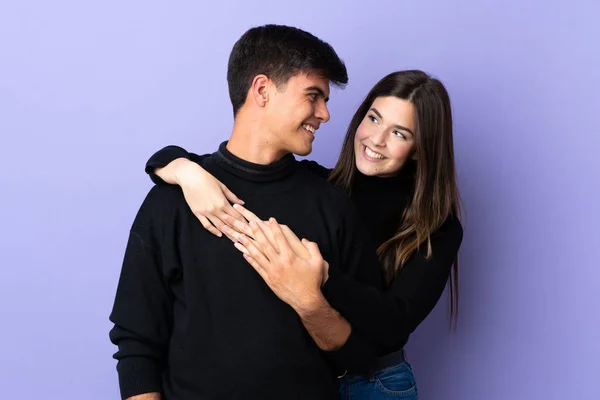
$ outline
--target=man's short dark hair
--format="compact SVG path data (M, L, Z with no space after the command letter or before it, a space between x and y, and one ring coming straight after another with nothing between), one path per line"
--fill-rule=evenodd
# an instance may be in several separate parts
M348 77L345 65L335 52L332 46L311 34L298 28L280 25L269 24L263 26L251 28L236 42L230 54L227 77L230 97L235 116L244 103L254 77L263 73L277 85L285 84L293 75L310 70L317 70L333 84L342 88L348 81Z

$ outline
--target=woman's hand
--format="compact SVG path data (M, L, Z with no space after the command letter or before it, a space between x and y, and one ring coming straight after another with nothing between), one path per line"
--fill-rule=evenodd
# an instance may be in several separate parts
M282 231L287 242L297 256L305 260L310 259L310 254L307 249L300 240L288 226L284 225L278 224ZM233 207L249 222L253 221L259 224L259 226L264 228L262 231L272 247L279 251L279 249L274 237L272 230L266 225L266 221L262 221L253 213L248 210L244 207L234 203ZM256 239L248 223L237 220L229 222L237 232L242 232L252 239ZM240 236L233 232L226 230L235 239L234 243L240 241Z
M203 227L215 235L221 238L225 226L229 225L233 227L233 221L247 222L243 216L233 208L230 202L236 204L245 204L223 184L196 163L184 158L180 158L172 162L163 168L156 171L157 175L169 183L175 183L181 186L186 201L193 213L200 221ZM249 234L251 230L247 228L239 231Z
M317 244L304 239L300 241L291 231L286 235L283 228L272 217L268 223L261 221L250 221L253 239L241 234L236 236L239 242L234 245L244 254L244 258L249 262L278 297L291 306L300 314L311 310L322 296L320 290L327 278L328 265L321 255ZM306 258L298 255L292 245L296 240L304 250L300 250ZM274 245L268 237L272 234Z

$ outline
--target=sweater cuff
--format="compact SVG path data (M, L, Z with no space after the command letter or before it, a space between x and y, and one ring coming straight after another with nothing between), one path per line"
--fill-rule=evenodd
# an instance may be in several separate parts
M117 367L121 395L122 399L126 399L130 397L142 394L155 392L162 393L162 371L160 365L155 361L151 359L142 357L127 357L119 361Z
M160 150L151 156L151 157L147 162L145 167L145 171L150 177L152 181L156 184L167 184L159 176L154 173L155 169L164 167L172 161L178 158L185 158L190 159L189 153L184 149L178 146L170 145Z

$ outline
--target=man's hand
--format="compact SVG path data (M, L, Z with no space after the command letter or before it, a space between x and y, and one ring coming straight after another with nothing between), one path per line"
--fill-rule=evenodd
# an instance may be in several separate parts
M294 308L299 314L310 313L321 304L322 295L320 290L324 280L326 264L319 251L317 244L304 239L300 242L309 254L307 259L298 256L288 241L281 228L275 219L271 218L268 224L261 221L251 221L250 225L254 239L250 239L245 235L239 235L239 243L235 243L236 248L244 253L244 257L255 269L279 298ZM266 230L272 232L274 244L267 238Z
M338 349L346 343L351 332L351 326L326 300L321 291L321 286L328 278L328 264L322 257L318 248L317 244L304 239L300 242L292 231L287 232L272 218L268 224L261 221L251 221L253 240L241 234L237 235L240 243L235 243L236 248L244 253L244 257L255 269L279 298L294 308L300 317L305 327L319 348L328 351ZM297 254L305 252L301 249L296 250L292 244L296 240L305 251L306 257L302 257Z

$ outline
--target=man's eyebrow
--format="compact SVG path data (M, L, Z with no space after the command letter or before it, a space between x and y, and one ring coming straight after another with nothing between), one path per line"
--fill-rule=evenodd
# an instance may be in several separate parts
M403 130L409 133L413 136L414 136L414 133L409 129L403 126L396 124L393 126L400 130ZM371 111L377 115L380 119L383 119L382 115L380 114L376 108L373 107L369 110Z
M317 86L310 86L305 89L306 92L313 91L319 92L318 93L320 97L324 98L325 102L328 102L329 98L321 88Z

